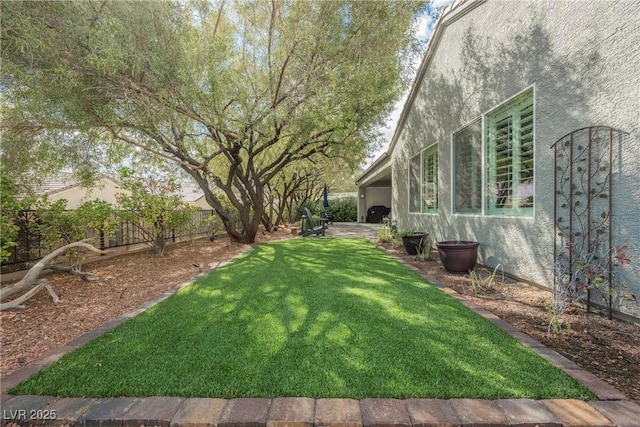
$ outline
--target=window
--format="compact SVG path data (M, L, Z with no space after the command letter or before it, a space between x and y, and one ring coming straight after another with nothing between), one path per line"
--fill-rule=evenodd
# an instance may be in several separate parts
M409 170L409 212L415 213L416 212L420 212L420 206L421 194L420 190L421 174L420 165L421 167L421 154L418 154L410 159Z
M434 144L422 153L422 213L437 213L438 209L438 145Z
M437 213L438 209L438 145L435 144L410 159L409 168L409 212L416 213Z
M483 122L480 118L452 135L452 190L453 212L463 214L478 214L520 216L533 216L534 198L534 104L533 88L525 92L484 115L484 133L482 128Z
M533 137L533 92L529 92L486 116L486 157L487 161L486 186L486 214L491 215L510 215L529 216L533 215L534 190L533 186L534 168Z
M482 214L482 131L481 120L477 120L453 135L453 159L454 171L453 178L454 182L453 188L454 212L459 213L478 214Z

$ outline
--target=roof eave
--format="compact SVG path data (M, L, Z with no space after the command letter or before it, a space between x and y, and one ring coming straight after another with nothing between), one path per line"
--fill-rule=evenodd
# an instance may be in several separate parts
M357 185L367 178L375 172L381 167L388 166L383 164L387 162L391 159L386 152L380 155L355 181Z
M433 33L429 41L424 55L406 101L404 105L386 154L391 154L407 121L409 112L414 102L427 70L427 69L436 50L445 28L453 22L487 1L483 0L468 1L464 0L456 0L447 6L435 24Z

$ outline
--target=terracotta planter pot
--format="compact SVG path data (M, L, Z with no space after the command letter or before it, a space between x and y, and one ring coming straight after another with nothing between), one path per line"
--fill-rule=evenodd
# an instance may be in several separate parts
M472 241L443 241L435 243L438 250L439 258L445 269L450 272L461 273L465 273L474 268L477 261L477 249L480 243Z
M417 255L418 251L418 247L422 244L424 244L424 241L428 235L428 233L415 233L410 236L403 236L402 239L403 245L406 251L410 255Z

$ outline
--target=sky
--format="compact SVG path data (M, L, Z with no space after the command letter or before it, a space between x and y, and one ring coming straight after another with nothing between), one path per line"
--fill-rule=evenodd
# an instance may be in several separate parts
M373 157L367 160L365 168L370 166L379 156L386 152L395 131L396 125L402 112L403 107L408 95L408 90L397 104L388 121L386 126L382 130L385 142L381 148L377 151ZM427 14L420 19L416 35L418 39L425 42L424 47L426 49L428 41L432 35L435 22L431 14ZM450 4L453 0L431 0L430 8L438 9ZM414 73L417 71L423 56L421 54L414 66Z

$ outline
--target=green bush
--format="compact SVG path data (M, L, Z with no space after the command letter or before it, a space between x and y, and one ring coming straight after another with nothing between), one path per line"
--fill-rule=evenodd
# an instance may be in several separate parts
M0 193L2 196L0 199L0 261L5 261L11 258L10 248L17 246L16 240L18 236L19 228L15 223L15 218L16 214L22 207L18 196L19 191L13 180L7 176L1 174L0 179Z
M183 203L178 194L178 184L170 179L166 181L159 178L138 178L131 176L123 176L122 188L128 190L130 194L121 193L116 195L121 217L133 225L155 251L158 256L163 256L170 230L187 225L197 208Z
M354 197L349 197L347 198L333 199L329 200L329 208L324 208L322 199L316 202L308 201L299 205L297 209L298 215L302 215L303 208L308 208L314 217L318 217L326 213L333 215L333 222L353 222L357 221L357 199Z
M354 197L347 197L349 198L333 199L329 201L329 206L326 210L322 208L322 201L319 203L320 211L329 213L333 215L333 222L353 222L357 221L357 199Z

